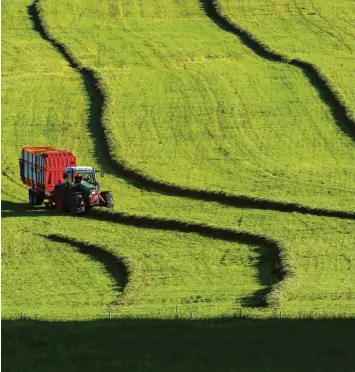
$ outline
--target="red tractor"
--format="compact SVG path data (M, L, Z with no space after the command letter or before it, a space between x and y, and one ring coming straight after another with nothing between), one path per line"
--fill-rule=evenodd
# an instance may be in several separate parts
M101 191L99 183L96 176L96 171L92 167L76 166L76 158L71 152L58 150L52 147L26 147L22 148L21 158L19 160L21 178L24 184L30 187L29 192L29 201L31 205L41 205L44 201L44 199L48 199L46 206L50 208L54 208L59 212L70 212L74 215L79 215L88 212L95 206L114 208L113 194L109 191Z

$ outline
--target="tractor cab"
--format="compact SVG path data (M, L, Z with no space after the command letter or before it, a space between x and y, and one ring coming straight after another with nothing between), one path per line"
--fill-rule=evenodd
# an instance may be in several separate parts
M96 176L96 171L94 168L86 166L76 166L74 167L68 167L64 170L67 174L67 176L72 183L75 184L75 180L76 176L81 176L82 178L82 183L90 185L93 185L97 191L100 191L100 186Z

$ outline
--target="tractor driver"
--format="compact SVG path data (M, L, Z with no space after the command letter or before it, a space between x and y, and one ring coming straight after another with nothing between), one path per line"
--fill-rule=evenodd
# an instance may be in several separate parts
M81 186L81 192L82 192L85 199L89 199L91 192L90 186L87 184L82 182L83 178L81 175L76 175L75 178L75 184L80 184Z
M77 175L73 178L75 179L75 184L81 184L82 182L82 176L81 175Z
M72 181L66 172L63 175L64 182L66 186L71 187L72 185Z

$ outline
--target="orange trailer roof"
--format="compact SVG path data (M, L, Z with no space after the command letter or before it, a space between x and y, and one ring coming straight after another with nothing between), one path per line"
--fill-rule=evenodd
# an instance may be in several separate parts
M50 146L24 146L23 145L22 150L36 154L41 153L47 151L57 151L54 147Z

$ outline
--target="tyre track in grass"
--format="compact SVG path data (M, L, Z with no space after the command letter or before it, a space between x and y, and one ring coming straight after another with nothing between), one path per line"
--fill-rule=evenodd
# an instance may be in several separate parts
M207 16L219 27L223 30L238 36L241 41L258 56L264 59L274 62L278 62L288 64L299 68L312 86L316 89L321 100L327 105L331 112L334 120L340 130L355 142L355 121L350 114L350 110L338 95L325 76L319 70L316 66L306 61L298 59L291 59L270 48L251 33L230 19L227 15L223 14L222 7L217 0L200 0L200 3Z
M187 188L152 178L129 167L124 163L115 159L115 154L111 152L109 135L103 123L103 115L107 102L107 97L102 86L102 81L93 70L81 66L79 61L74 57L66 45L54 39L51 35L50 30L44 18L40 0L36 0L28 9L29 16L32 20L34 29L59 52L68 63L70 67L74 69L82 76L90 102L90 111L88 125L94 143L95 155L103 169L107 172L123 179L136 187L172 196L176 196L210 202L217 202L224 205L242 208L266 210L284 212L294 212L319 216L349 219L355 220L355 212L343 211L309 207L298 203L290 202L273 201L267 199L250 197L245 195L232 195L227 193ZM231 32L244 35L244 31L240 31L218 14L213 1L200 0L207 14L211 17L223 28ZM268 59L284 61L282 57L268 51L252 40L258 53L268 56ZM248 38L245 43L249 42Z

